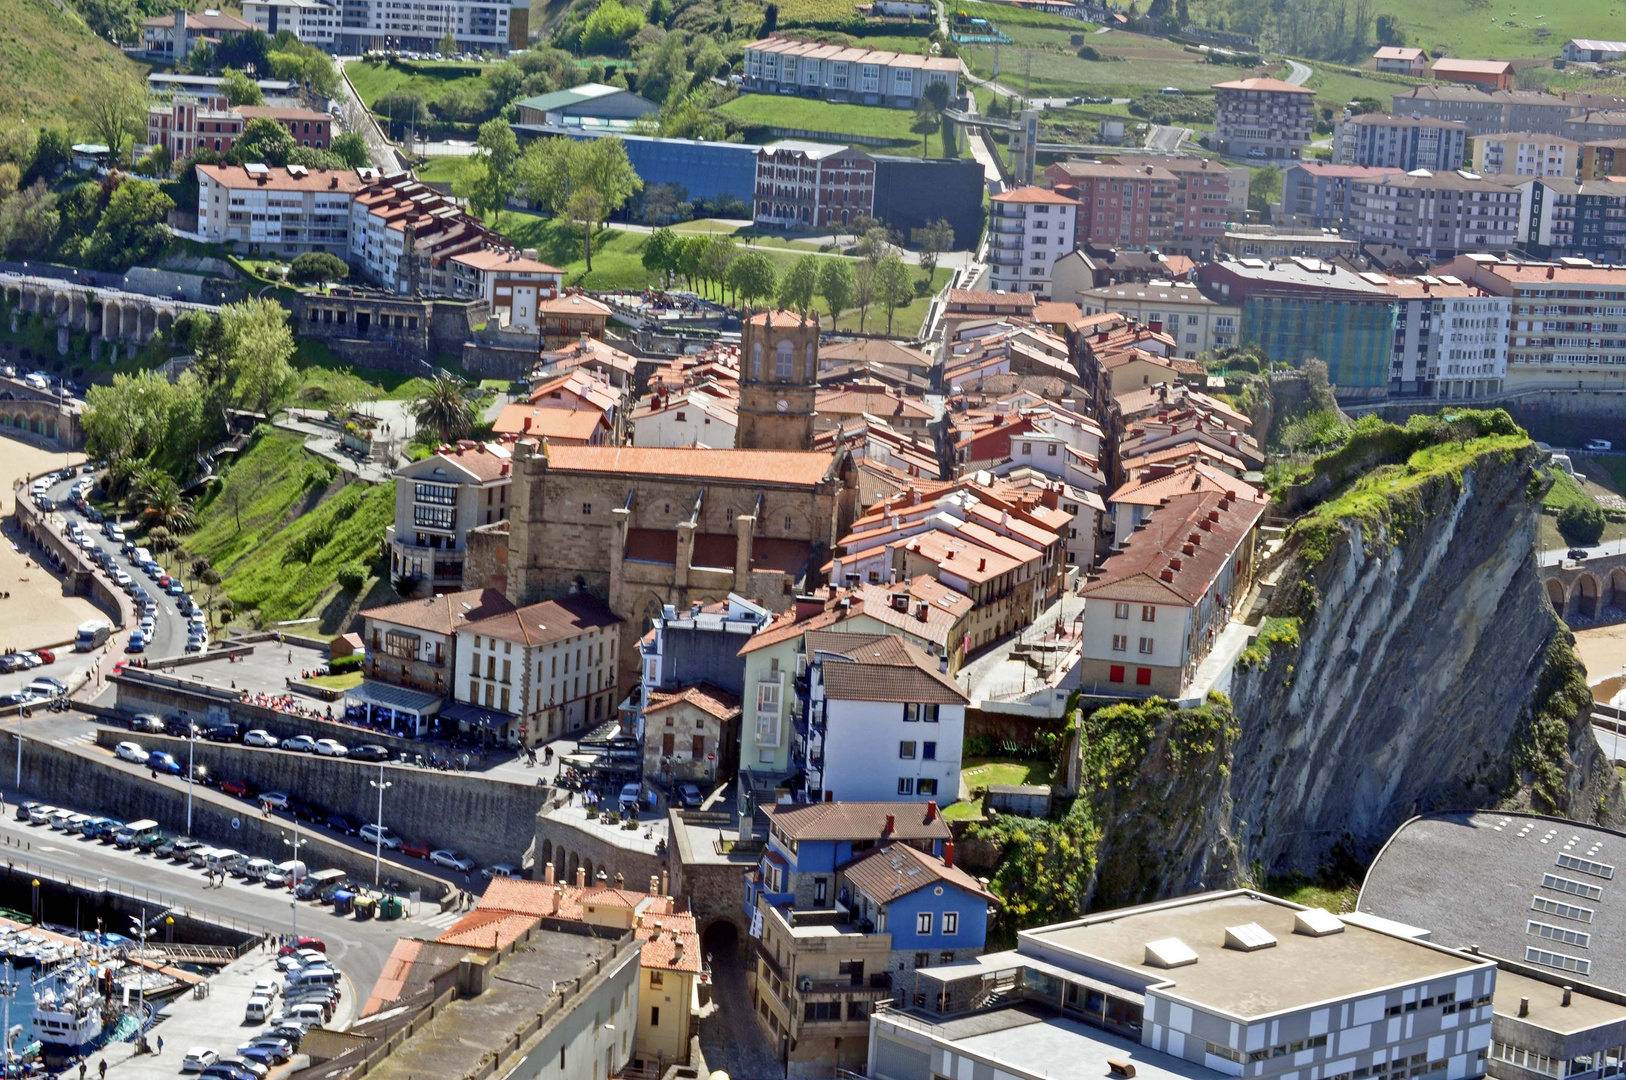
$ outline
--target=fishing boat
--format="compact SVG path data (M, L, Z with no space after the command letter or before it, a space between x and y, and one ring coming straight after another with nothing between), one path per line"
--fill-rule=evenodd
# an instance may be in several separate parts
M32 1031L47 1049L75 1053L87 1052L100 1044L103 1036L107 1003L99 987L95 968L81 958L59 965L34 985L34 1001L31 1013Z

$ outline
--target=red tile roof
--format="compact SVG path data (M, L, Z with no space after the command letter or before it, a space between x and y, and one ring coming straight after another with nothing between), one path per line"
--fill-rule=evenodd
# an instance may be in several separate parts
M683 702L691 704L719 720L726 721L741 715L740 697L709 682L681 687L673 691L652 690L644 710L645 715L662 711Z
M991 201L1021 204L1044 204L1077 205L1077 201L1050 190L1031 185L993 196Z
M819 322L815 312L810 319L797 312L780 309L775 309L750 316L745 321L752 325L785 328L806 326L811 321L815 326Z
M821 666L825 695L828 699L884 702L931 702L947 704L964 704L969 699L952 678L938 670L939 661L898 635L813 631L806 636L806 649L810 658L818 653L833 654L845 659L824 661Z
M201 164L196 166L198 173L232 190L257 189L285 191L331 191L336 193L353 194L362 188L365 183L354 169L311 169L303 176L293 175L284 167L269 167L263 185L241 165L211 165Z
M462 625L462 630L503 640L532 645L542 645L620 624L622 620L613 613L603 601L586 592L539 603Z
M952 839L952 831L934 803L902 802L827 802L803 804L777 804L760 807L770 820L770 825L789 839L797 841L887 839L905 840Z
M592 408L571 409L516 402L505 406L493 423L492 432L497 435L512 434L583 444L587 443L599 429L609 429L609 421L604 411Z
M906 843L892 843L870 850L838 868L848 881L878 903L885 904L929 886L946 885L956 887L990 902L997 902L997 898L961 868L946 865L941 858L923 853Z
M500 590L488 588L449 593L424 599L417 599L361 611L363 618L449 635L471 622L512 610L513 606Z
M1172 496L1159 506L1139 529L1132 533L1123 549L1108 558L1101 568L1101 577L1078 590L1088 600L1152 602L1194 606L1218 578L1241 543L1265 512L1266 500L1239 499L1227 493L1202 489Z
M1293 85L1273 78L1255 77L1212 84L1211 89L1225 90L1262 91L1312 95L1316 92L1306 87Z
M552 471L637 474L700 479L728 480L812 487L822 481L833 465L831 453L787 451L588 446L562 446L549 448L549 466Z
M452 257L452 261L483 271L497 271L502 270L518 273L529 273L558 275L563 273L560 269L525 256L511 249L486 248L462 253Z

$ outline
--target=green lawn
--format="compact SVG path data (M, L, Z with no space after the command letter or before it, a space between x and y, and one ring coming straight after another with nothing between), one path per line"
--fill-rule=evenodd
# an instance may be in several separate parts
M337 359L321 341L300 338L293 363L302 378L295 396L297 401L314 397L307 390L336 388L346 373L369 385L361 397L381 400L414 400L422 396L429 384L425 377L411 376L392 370L350 366Z
M747 138L755 138L751 131L762 131L770 127L814 132L832 136L867 136L890 140L886 147L861 147L868 150L905 156L921 156L922 136L910 130L915 118L911 110L872 106L831 103L801 97L761 94L742 94L716 110L747 126ZM943 152L940 132L935 131L927 137L928 156L941 156ZM969 153L961 140L962 156Z
M1024 10L1006 5L980 2L976 0L961 0L951 6L950 15L962 13L974 18L986 18L1009 36L1015 37L1012 27L1046 27L1067 30L1073 33L1091 33L1095 28L1093 24L1048 13Z
M962 774L966 788L972 791L995 784L1008 785L1045 784L1050 783L1050 764L1043 760L996 757L992 758L966 758L963 763Z
M306 684L336 691L343 691L360 685L364 677L362 672L358 670L337 675L315 676L303 680Z
M536 248L540 259L565 270L567 284L579 284L591 290L640 289L659 282L642 266L641 253L648 234L605 228L595 237L592 270L588 272L582 253L581 231L568 223L534 214L506 211L497 227L518 246ZM931 293L894 312L893 334L907 337L918 333L929 305ZM803 252L787 248L782 237L769 237L762 243L751 242L752 250L762 250L774 264L777 272L783 274ZM871 307L864 325L869 332L883 332L886 328L884 308ZM838 324L841 329L859 329L859 314L854 310L846 312ZM952 275L948 269L939 269L933 277L932 293L942 288ZM910 267L913 276L918 278L924 273L917 267ZM734 232L726 227L717 230L720 234Z
M375 556L384 530L394 519L394 485L337 484L330 465L304 452L302 436L261 427L247 450L225 468L220 482L211 485L195 507L199 526L182 540L189 553L205 556L223 577L223 590L236 608L257 611L259 625L314 616L321 617L321 632L333 632L359 598L336 585L337 570L346 563L363 563ZM363 593L376 581L369 577Z
M379 97L397 91L418 93L431 102L446 88L452 86L484 91L489 86L483 73L475 73L477 65L460 64L428 65L414 64L412 69L393 64L365 61L346 63L345 70L362 101L369 109Z
M428 165L416 171L417 178L426 183L455 183L462 175L471 159L467 157L445 156L438 156L430 159Z
M1133 97L1166 85L1189 91L1205 91L1215 82L1251 75L1251 70L1207 64L1200 54L1187 52L1177 43L1142 35L1119 32L1100 34L1084 32L1083 42L1100 54L1102 60L1080 60L1071 39L1080 34L1079 26L1005 25L996 21L1018 47L1001 47L999 81L1015 90L1031 85L1033 96L1094 96ZM983 78L993 78L994 47L982 45L963 45L960 53L974 73Z
M75 142L90 136L81 104L81 95L116 78L143 80L149 66L131 60L112 44L92 34L75 12L74 5L60 5L47 0L9 0L4 6L4 26L0 28L0 127L66 126Z
M1416 80L1400 80L1373 72L1360 72L1355 69L1329 68L1312 61L1307 61L1316 71L1306 85L1316 91L1317 105L1333 107L1335 119L1340 116L1343 105L1358 98L1369 97L1380 101L1386 110L1391 107L1395 93L1404 93L1416 85Z

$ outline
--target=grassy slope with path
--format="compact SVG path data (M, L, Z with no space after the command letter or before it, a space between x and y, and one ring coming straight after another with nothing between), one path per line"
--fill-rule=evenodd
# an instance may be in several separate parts
M86 135L77 97L90 87L120 76L134 79L143 77L147 66L137 64L108 42L93 35L70 9L60 10L48 0L10 0L4 6L4 25L0 27L0 125L24 124L29 127L65 125L76 139Z
M861 147L870 151L905 156L921 156L922 138L910 129L915 117L912 110L875 106L834 103L792 96L747 93L721 106L717 111L745 125L748 139L752 138L752 130L772 127L846 135L876 137L891 140L886 147ZM941 157L943 152L940 132L935 131L927 137L928 156ZM969 155L961 140L961 156Z
M379 97L397 91L421 94L428 101L432 101L444 89L453 85L480 90L486 89L488 84L483 72L476 73L476 65L463 64L429 65L415 64L409 69L398 65L370 62L354 62L346 65L346 72L363 103L370 108Z
M342 590L334 581L340 566L372 558L394 516L394 486L329 480L325 463L304 451L302 436L262 427L246 450L225 468L221 482L212 486L196 506L198 527L182 541L187 551L207 557L223 578L223 589L236 607L257 609L261 625L318 615L322 633L335 631L379 583L370 576L359 595ZM298 550L304 537L325 534L329 537L310 554Z

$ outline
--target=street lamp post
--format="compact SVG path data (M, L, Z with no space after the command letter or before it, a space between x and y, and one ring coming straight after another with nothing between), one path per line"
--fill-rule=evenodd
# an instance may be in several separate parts
M186 832L189 837L192 830L193 812L193 789L195 772L194 761L195 727L183 711L183 719L187 724L188 758L188 781L186 827Z
M378 807L377 830L375 834L375 888L379 885L381 877L381 861L382 839L384 828L382 819L384 792L393 785L389 782L384 781L384 765L380 762L380 776L378 781L368 781L378 792Z
M300 838L298 832L298 818L294 816L294 837L291 841L284 835L282 842L293 849L295 862L301 862L302 847L307 844L308 840ZM290 895L291 913L291 932L293 939L297 941L297 896ZM291 888L297 886L298 881L292 883Z

